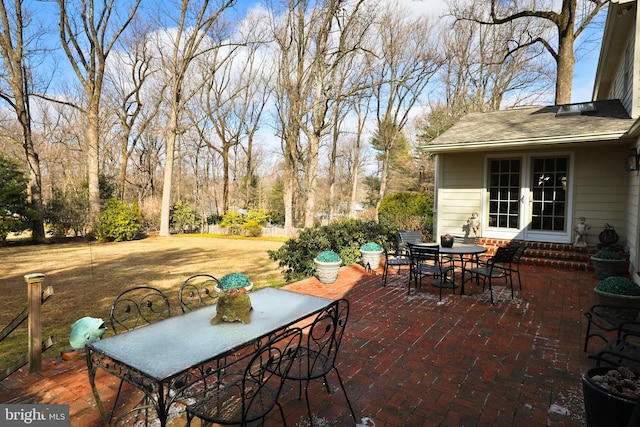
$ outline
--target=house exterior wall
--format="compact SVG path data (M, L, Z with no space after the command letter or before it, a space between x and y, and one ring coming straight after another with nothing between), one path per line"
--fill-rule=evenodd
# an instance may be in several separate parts
M625 231L627 226L626 217L628 194L627 184L628 173L624 168L624 161L628 147L624 145L617 146L583 147L575 150L576 154L574 184L574 209L573 218L584 217L591 228L588 239L589 244L599 244L598 236L607 223L615 228L620 238L619 242L622 246L626 245Z
M482 199L484 195L484 156L477 153L469 154L450 154L438 156L438 165L440 173L438 180L440 187L437 193L436 206L437 213L435 222L437 234L435 236L448 233L458 235L464 235L463 227L474 212L481 213L482 205Z
M589 145L567 150L566 145L556 149L534 150L523 152L499 153L500 156L506 155L517 157L549 155L570 153L573 157L573 203L569 206L567 226L571 230L579 217L585 217L587 222L591 227L587 240L589 244L597 244L599 234L607 223L614 226L620 237L619 243L625 247L627 234L625 230L632 225L628 219L628 202L630 195L627 185L629 172L624 170L624 162L628 145L617 145L599 146ZM491 233L491 229L486 229L486 212L483 212L486 194L486 159L493 154L476 152L472 153L440 154L438 159L439 171L436 199L435 236L447 233L464 235L463 227L473 212L479 212L483 226L481 231L483 237L500 237ZM573 238L573 232L567 237L558 238L558 243L566 243Z
M638 98L640 91L639 89L640 85L638 69L638 55L636 55L637 42L635 41L636 37L635 27L631 27L628 32L625 43L623 52L616 70L614 80L607 98L612 99L620 99L626 109L633 118L638 117L639 113L640 103Z

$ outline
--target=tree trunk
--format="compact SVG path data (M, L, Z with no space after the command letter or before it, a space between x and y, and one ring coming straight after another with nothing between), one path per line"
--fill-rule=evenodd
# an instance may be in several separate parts
M559 33L558 42L557 72L556 87L556 105L566 104L571 103L572 83L575 61L574 46L575 38L574 25L575 27L576 2L574 1L565 1L563 5L563 20L559 23L558 28Z
M95 105L91 105L87 117L88 121L87 138L88 184L89 198L89 213L87 233L88 236L93 236L98 222L101 207L99 181L99 125L98 100L95 98Z
M170 124L166 150L166 162L164 172L163 189L161 209L161 217L159 235L165 237L170 237L170 228L169 230L171 202L172 183L174 163L175 149L177 137L178 119L177 107L175 106L171 110Z

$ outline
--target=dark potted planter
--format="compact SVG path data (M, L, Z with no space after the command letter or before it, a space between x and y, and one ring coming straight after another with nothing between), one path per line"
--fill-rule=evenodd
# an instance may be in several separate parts
M611 315L611 316L627 320L636 320L640 311L640 286L630 279L618 276L611 276L602 280L594 289L599 304L620 307L619 309L613 308L602 309Z
M610 246L616 244L619 238L618 234L615 230L615 228L607 223L604 228L604 229L599 235L599 239L602 244L606 246Z
M454 237L451 235L447 234L440 236L440 243L441 247L447 248L451 248L452 247L454 242Z
M597 278L599 279L603 279L610 276L617 276L621 274L625 265L625 261L623 257L618 254L618 253L608 249L604 249L599 251L590 258L593 267Z
M316 273L318 278L321 283L328 284L334 283L337 279L339 269L342 263L340 256L336 253L332 251L323 251L318 254L314 260L316 268Z
M627 368L595 367L582 374L582 381L586 423L587 427L601 427L637 425L638 424L629 424L630 420L638 416L637 412L633 414L638 402L638 397L632 397L630 389L626 390L622 384L625 377L632 376L636 384L640 386L636 374ZM620 390L624 392L622 393L613 390ZM609 386L612 382L616 386Z

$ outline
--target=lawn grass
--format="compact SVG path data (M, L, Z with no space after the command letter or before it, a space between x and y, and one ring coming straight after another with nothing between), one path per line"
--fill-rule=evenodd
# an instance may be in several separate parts
M115 243L79 242L32 245L10 244L0 248L0 331L27 306L27 287L24 275L32 273L43 273L45 277L42 287L53 286L54 294L42 307L43 339L53 335L55 345L44 353L43 359L56 357L70 347L68 341L71 323L84 316L101 318L108 324L110 304L122 290L139 285L148 285L159 288L169 296L173 315L181 313L178 300L178 291L183 281L193 274L207 273L219 278L228 273L235 272L246 274L252 281L256 289L268 286L279 287L285 284L277 263L269 259L267 251L279 249L284 239L247 238L243 239L190 235L179 235L170 237L150 237L136 241ZM25 323L0 343L0 369L4 370L27 352L28 340Z

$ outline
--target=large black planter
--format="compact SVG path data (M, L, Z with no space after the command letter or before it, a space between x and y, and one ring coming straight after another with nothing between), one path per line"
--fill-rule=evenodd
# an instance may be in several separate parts
M601 375L614 368L608 367L595 367L582 374L582 378L586 423L586 427L628 427L633 415L635 421L637 414L633 414L638 402L635 400L617 393L608 391L593 382L591 378L596 375Z

